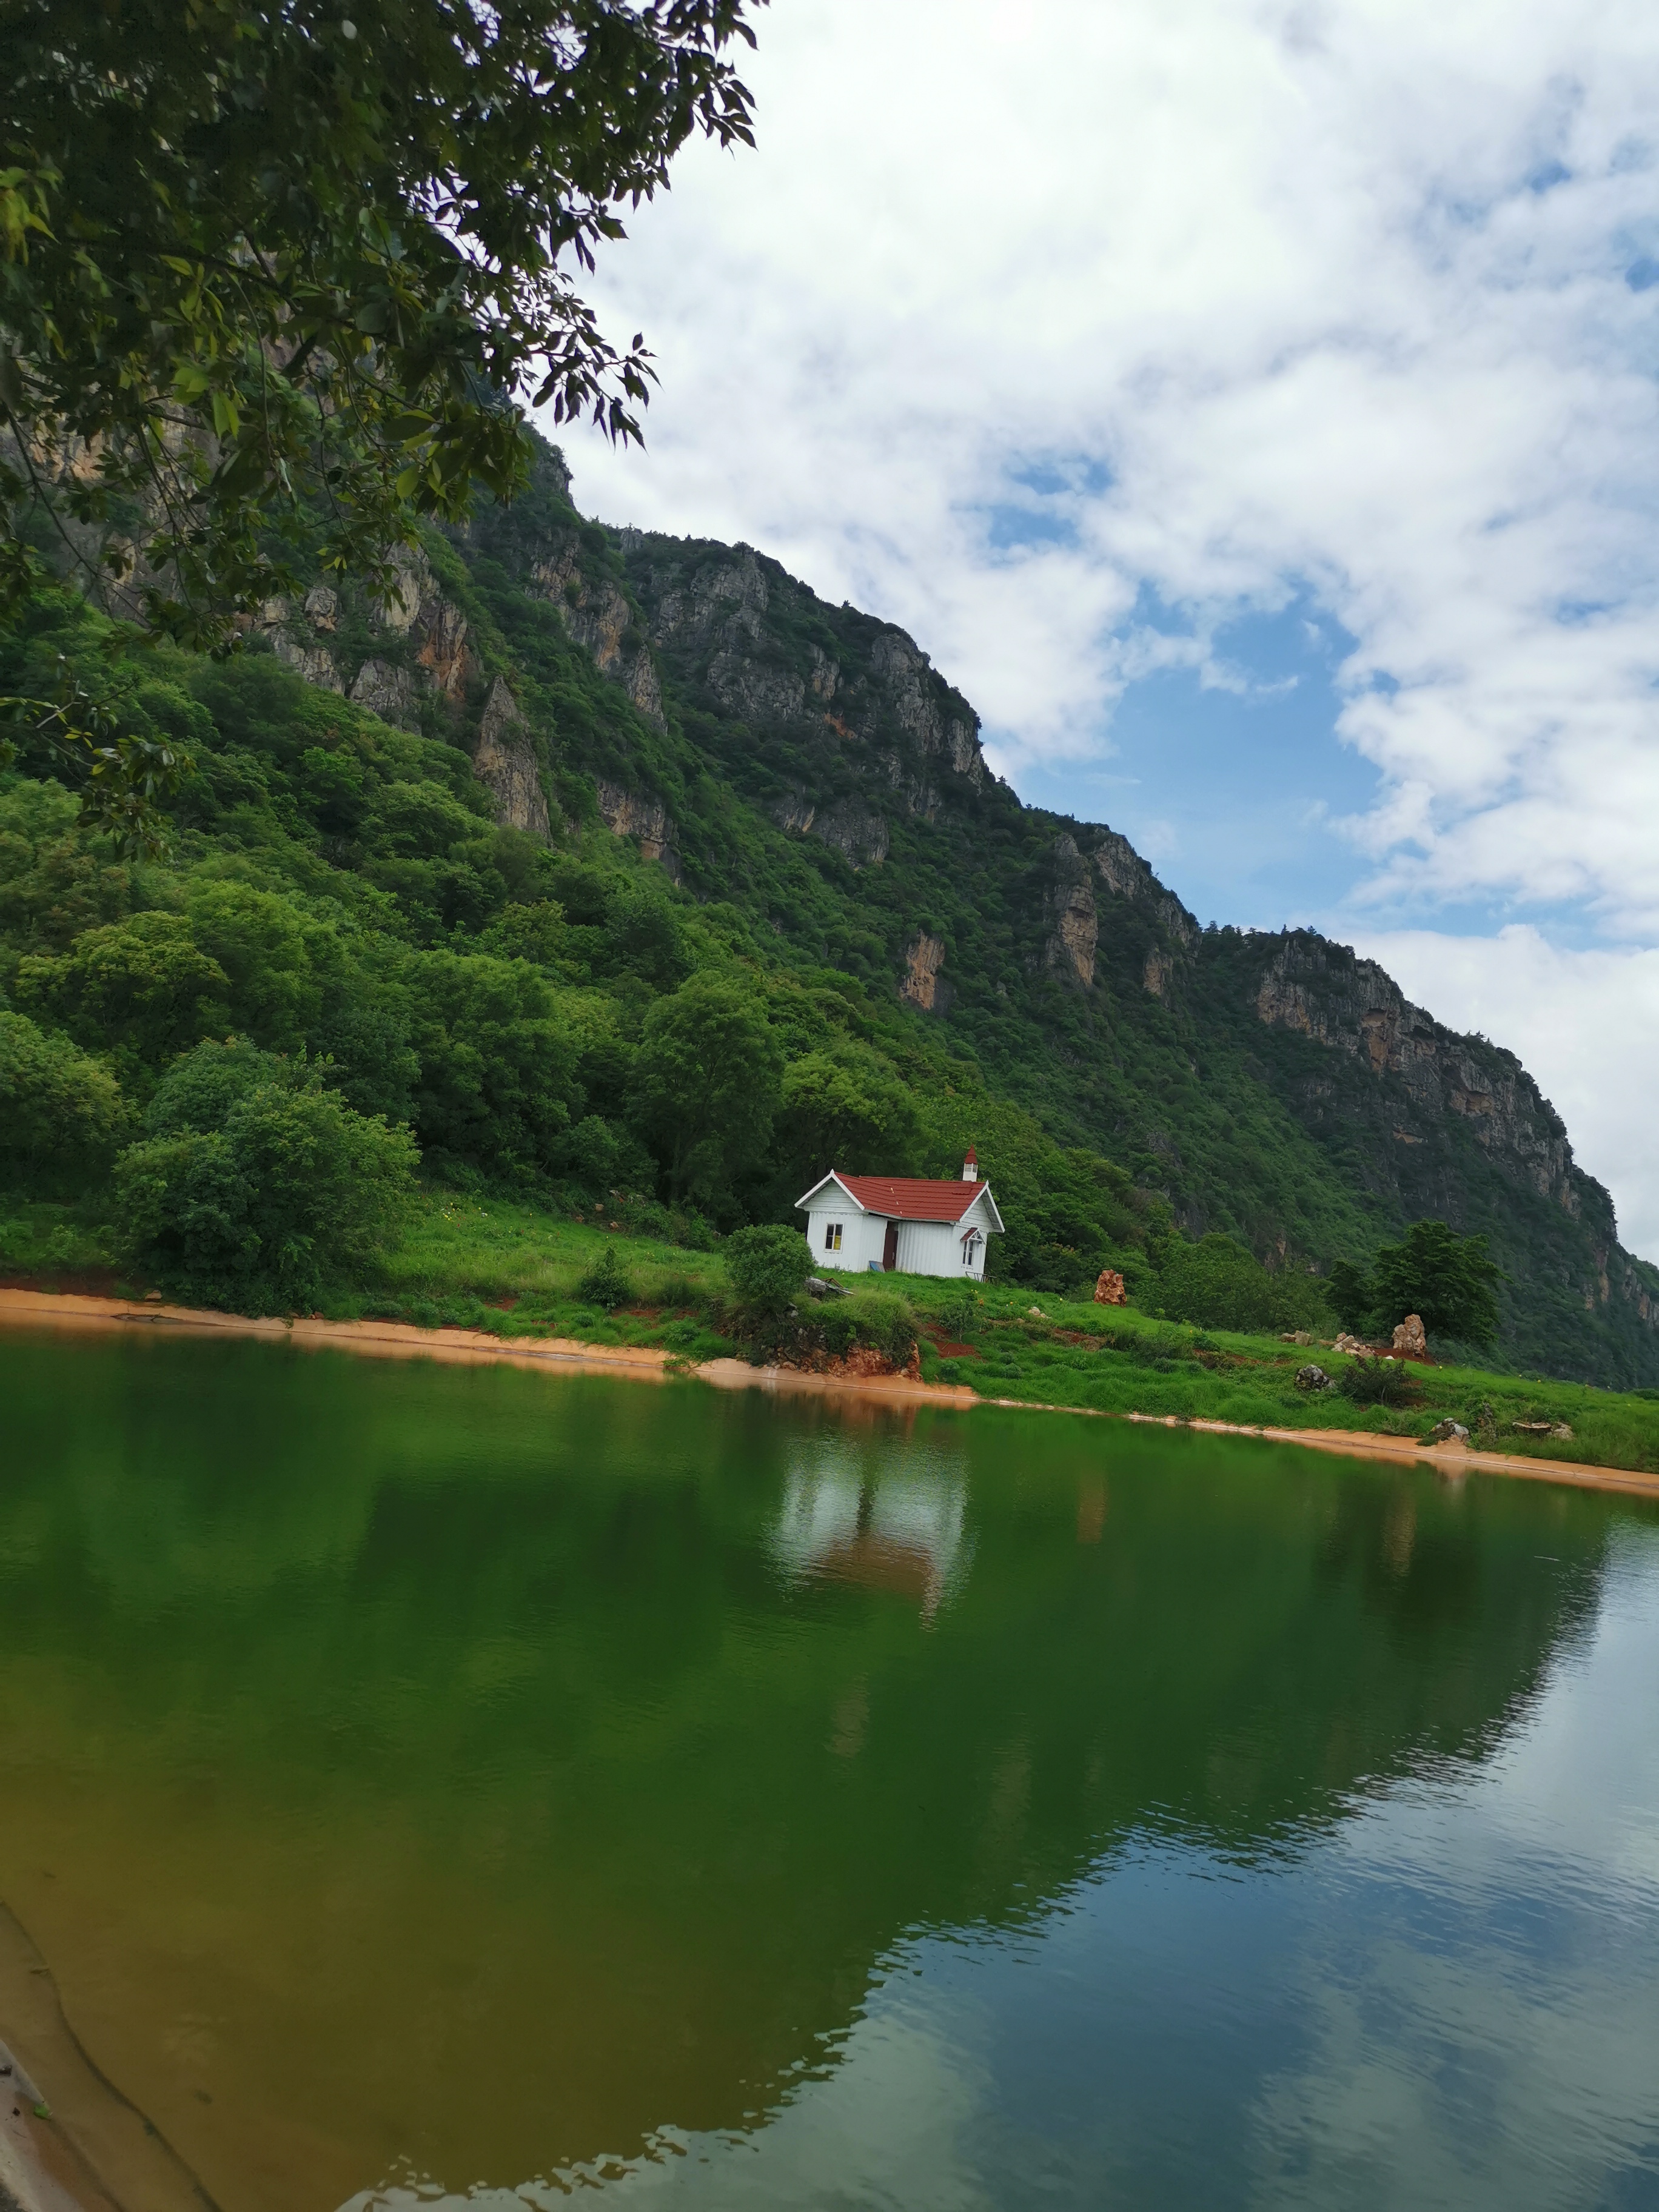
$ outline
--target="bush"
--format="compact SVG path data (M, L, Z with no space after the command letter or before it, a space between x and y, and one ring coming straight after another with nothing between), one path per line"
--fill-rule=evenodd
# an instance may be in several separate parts
M896 1294L876 1293L848 1301L858 1342L884 1352L897 1368L907 1364L915 1350L917 1340L915 1317L905 1299Z
M330 1280L358 1277L395 1235L411 1193L418 1153L408 1133L355 1112L312 1074L245 1047L199 1047L159 1091L150 1113L155 1133L122 1154L116 1165L116 1232L127 1261L185 1297L252 1311L292 1310L314 1304Z
M1340 1378L1338 1387L1343 1395L1357 1404L1400 1407L1413 1402L1415 1394L1413 1378L1406 1367L1382 1359L1354 1361Z
M939 1322L947 1338L961 1342L969 1342L978 1316L981 1301L979 1291L972 1285L965 1282L952 1290L938 1310Z
M623 1267L614 1246L604 1246L575 1285L576 1297L582 1302L610 1313L634 1301L634 1285Z
M29 1184L55 1183L88 1164L106 1164L126 1127L126 1109L117 1079L101 1062L86 1054L62 1036L44 1031L25 1017L0 1010L0 1169L9 1179Z
M811 1267L811 1255L805 1236L797 1230L777 1224L741 1228L726 1238L723 1252L728 1280L738 1302L753 1316L778 1316L799 1298Z

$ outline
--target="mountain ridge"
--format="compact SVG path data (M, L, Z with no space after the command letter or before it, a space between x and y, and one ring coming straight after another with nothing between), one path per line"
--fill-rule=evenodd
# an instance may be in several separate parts
M1559 1358L1599 1319L1622 1341L1627 1379L1659 1380L1659 1273L1620 1247L1611 1195L1575 1162L1564 1122L1515 1054L1480 1036L1461 1036L1411 1002L1380 966L1313 931L1206 930L1120 831L1025 805L985 763L973 707L904 630L848 605L834 609L757 548L587 524L575 512L561 460L550 456L550 506L539 527L559 549L531 562L532 578L556 580L566 628L664 735L677 728L786 839L816 842L843 865L859 906L880 916L891 989L919 1013L944 1023L1060 1136L1095 1143L1164 1195L1189 1234L1219 1226L1241 1235L1267 1266L1330 1261L1343 1232L1370 1244L1425 1212L1487 1233L1510 1270L1525 1266L1552 1313L1511 1335L1522 1356ZM1138 1087L1149 1043L1164 1061L1184 1050L1191 1085L1201 1090L1224 1056L1269 1095L1285 1124L1334 1167L1359 1202L1345 1223L1278 1200L1259 1174L1234 1179L1182 1150L1200 1102L1170 1081ZM694 894L730 888L705 881L656 763L641 757L598 795L610 826L627 834L624 803L645 815ZM1002 1028L1011 956L1027 982L1046 1044L1068 1073L1039 1084ZM467 538L508 563L527 520L514 511L492 514ZM955 838L971 895L940 914L939 853L918 850ZM796 949L834 955L802 914L768 917ZM875 896L872 878L909 875L908 899ZM605 564L582 534L598 528L613 560ZM988 826L1000 831L1000 860L983 849Z

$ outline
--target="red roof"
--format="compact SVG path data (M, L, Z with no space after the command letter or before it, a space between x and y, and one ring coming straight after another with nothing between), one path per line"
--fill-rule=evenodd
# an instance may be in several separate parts
M867 1211L890 1218L933 1222L956 1223L988 1187L979 1182L845 1176L836 1170L836 1178Z

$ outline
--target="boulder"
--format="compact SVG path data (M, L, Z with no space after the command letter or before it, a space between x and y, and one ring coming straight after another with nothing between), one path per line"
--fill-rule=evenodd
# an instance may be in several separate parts
M1299 1346L1307 1346L1313 1341L1310 1333L1305 1330L1281 1333L1279 1340Z
M1393 1349L1396 1353L1421 1358L1427 1357L1426 1334L1420 1316L1410 1313L1395 1327L1393 1333Z
M1124 1306L1127 1302L1124 1277L1121 1273L1111 1269L1103 1269L1098 1275L1094 1292L1094 1302L1115 1306Z
M1332 1380L1323 1369L1316 1364L1310 1363L1298 1369L1294 1378L1297 1388L1304 1390L1326 1390L1334 1387Z
M1449 1443L1467 1445L1469 1441L1469 1430L1461 1423L1449 1418L1440 1421L1431 1432L1428 1441L1431 1443Z
M1346 1332L1338 1335L1332 1349L1358 1358L1369 1359L1374 1357L1373 1347Z

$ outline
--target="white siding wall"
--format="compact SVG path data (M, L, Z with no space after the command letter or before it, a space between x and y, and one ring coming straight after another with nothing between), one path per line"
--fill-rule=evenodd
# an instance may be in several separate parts
M807 1211L807 1234L815 1270L833 1269L865 1273L869 1261L881 1261L886 1223L862 1213L844 1195L831 1189L817 1195ZM842 1224L842 1243L840 1251L828 1251L824 1246L825 1225L836 1220Z
M953 1275L960 1273L960 1250L954 1230L950 1225L906 1221L900 1224L896 1265L899 1271L933 1276Z
M885 1218L862 1213L846 1197L832 1189L817 1194L806 1210L806 1231L815 1271L831 1269L862 1273L883 1262L887 1226ZM900 1222L896 1265L898 1271L938 1277L983 1279L988 1245L981 1241L969 1269L963 1267L960 1239L969 1226L978 1226L983 1237L990 1229L984 1207L975 1206L970 1219L955 1224ZM842 1224L842 1243L839 1252L824 1248L825 1225L836 1220Z

